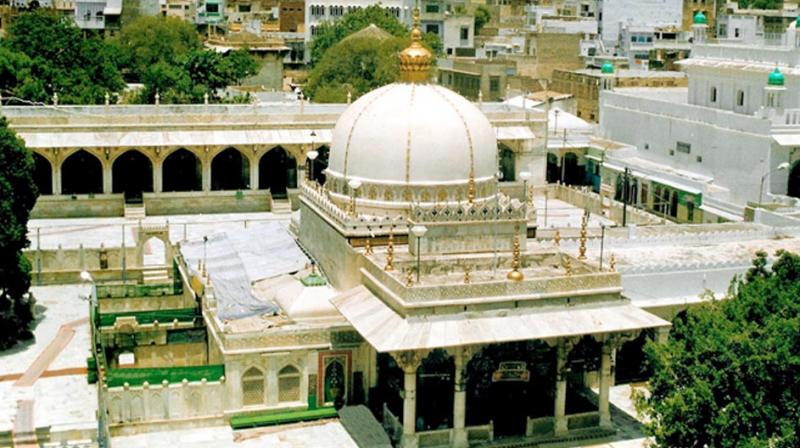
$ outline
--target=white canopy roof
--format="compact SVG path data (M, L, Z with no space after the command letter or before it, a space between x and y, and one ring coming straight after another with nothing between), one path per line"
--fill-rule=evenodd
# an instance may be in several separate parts
M416 316L405 318L399 315L363 286L358 286L332 299L333 304L359 333L379 352L428 349L535 339L546 339L594 334L614 333L669 326L668 322L627 302L599 304L588 307L557 307L525 308L449 314Z
M104 132L20 132L19 134L29 148L59 148L126 147L159 147L168 146L227 145L232 146L247 145L307 144L312 143L331 144L331 130L315 129L316 136L311 137L312 129L275 129L273 130L209 130L187 131L182 130L168 131L126 131Z

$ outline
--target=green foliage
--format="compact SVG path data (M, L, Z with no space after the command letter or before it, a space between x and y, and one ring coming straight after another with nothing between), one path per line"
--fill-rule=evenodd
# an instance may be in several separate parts
M27 238L27 223L38 194L33 178L34 164L32 156L20 138L9 129L5 118L0 116L0 224L0 292L0 349L12 346L20 339L33 337L28 325L33 321L33 304L27 295L31 281L31 266L21 251L30 244Z
M310 45L310 61L314 65L321 61L326 51L346 37L373 24L394 36L404 38L409 36L409 29L380 5L376 4L346 14L340 20L333 22L325 22L320 25L314 38ZM437 54L442 52L442 43L438 36L427 32L423 37L423 43Z
M151 67L159 63L165 63L169 65L177 65L182 57L188 53L202 48L202 41L195 27L191 24L175 17L150 16L140 16L125 26L117 36L110 40L110 44L115 50L120 68L128 74L134 81L142 81Z
M474 15L474 31L476 35L480 33L481 29L491 20L491 12L487 7L483 5L479 5L475 10Z
M58 93L60 104L95 104L102 103L107 92L118 92L125 86L114 60L113 53L101 38L93 34L84 37L73 21L50 10L37 9L30 12L21 13L9 27L7 37L0 42L0 84L5 96L11 95L30 101L51 102L54 94Z
M392 38L381 41L367 37L354 37L331 47L309 75L306 93L312 100L319 103L334 102L345 102L349 90L353 99L379 87L397 81L399 77L399 60L397 54L410 43L410 39Z
M759 252L745 280L737 280L732 290L736 293L727 300L707 302L688 311L685 317L676 319L666 344L649 344L646 349L655 371L650 383L651 394L649 398L640 397L638 405L651 420L646 428L661 447L698 447L706 445L717 447L800 447L800 316L800 259L799 255L782 252L770 271L766 267L766 253Z
M183 104L188 103L203 103L207 93L210 101L221 101L217 94L219 90L236 83L242 79L255 73L258 65L245 49L230 52L224 55L208 50L195 50L181 57L175 65L162 61L148 68L143 78L144 88L138 100L143 103L153 103L158 91L161 103Z
M738 4L740 8L763 9L781 9L783 5L783 0L738 0Z

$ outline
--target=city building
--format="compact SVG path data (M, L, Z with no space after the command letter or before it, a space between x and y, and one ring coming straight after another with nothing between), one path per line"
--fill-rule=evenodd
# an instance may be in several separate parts
M683 0L603 0L601 4L600 16L600 32L603 42L608 46L613 46L618 44L621 33L624 27L649 26L669 26L680 27L682 22L683 6Z
M79 28L87 30L95 30L112 35L120 29L120 16L122 13L122 0L75 0L74 18L75 22Z
M651 89L618 89L602 92L600 123L605 137L632 146L627 150L609 154L604 163L604 181L613 182L624 168L629 168L645 207L667 214L682 221L742 220L748 205L777 202L791 209L800 195L800 171L797 167L798 121L795 116L799 106L797 71L799 51L795 21L791 23L779 39L784 45L765 44L713 43L704 41L706 21L699 13L694 24L695 41L691 58L680 63L688 78L688 87ZM635 130L624 123L635 123Z
M584 69L568 71L562 70L554 71L552 79L551 88L556 91L571 94L577 99L577 116L585 120L596 122L600 121L600 95L602 88L603 70L602 69ZM611 73L616 87L673 87L686 86L688 81L685 73L681 72L667 71L624 69L617 70L609 63L603 67L611 67Z
M450 57L451 58L441 58L437 60L438 81L440 85L447 87L460 94L473 100L497 101L506 97L506 90L509 77L516 74L515 63L501 59L492 60L486 59Z
M694 19L698 12L702 12L708 22L708 29L709 37L713 36L716 31L716 22L717 12L721 10L725 6L726 0L683 0L683 6L681 28L684 32L691 32Z

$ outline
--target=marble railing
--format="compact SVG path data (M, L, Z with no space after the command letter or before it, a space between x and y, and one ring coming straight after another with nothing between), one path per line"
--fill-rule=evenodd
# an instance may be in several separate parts
M190 382L185 380L180 383L171 383L165 382L151 385L145 382L142 386L135 387L127 386L106 388L106 396L110 425L153 422L167 420L178 420L202 417L222 416L225 399L225 381L223 376L220 381L211 381L203 380Z
M327 218L331 220L343 230L365 236L369 236L377 231L379 233L387 233L389 226L394 226L397 233L405 233L408 223L405 217L401 216L391 217L383 217L359 215L355 216L350 214L329 198L326 190L325 190L317 184L304 183L301 187L303 198L322 211Z

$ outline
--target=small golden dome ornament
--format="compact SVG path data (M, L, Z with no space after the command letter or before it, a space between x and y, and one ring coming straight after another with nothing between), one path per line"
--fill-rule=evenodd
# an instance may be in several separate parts
M411 34L412 41L411 45L400 52L400 72L401 81L413 83L423 83L427 81L429 77L433 57L430 51L422 45L421 41L422 37L422 33L419 28L420 18L420 12L417 6L413 12L413 22Z
M509 280L518 282L524 280L524 274L520 270L520 245L519 241L518 236L515 235L513 240L512 261L512 269L507 275L507 279Z

